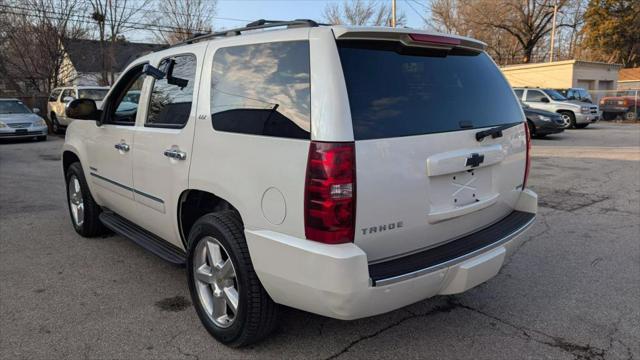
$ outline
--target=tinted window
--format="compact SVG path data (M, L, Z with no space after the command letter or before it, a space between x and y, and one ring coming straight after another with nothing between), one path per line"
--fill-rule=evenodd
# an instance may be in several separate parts
M554 100L559 101L564 101L568 99L562 95L562 94L555 90L549 89L545 89L544 92L550 97Z
M74 99L75 99L75 91L72 89L65 89L62 94L61 99L61 101L65 101L65 98L70 97Z
M106 95L108 91L107 89L79 89L78 92L78 97L81 99L91 99L95 101L102 101L103 99Z
M541 91L535 90L528 90L526 96L526 101L531 102L539 102L543 101L540 99L546 98L546 97Z
M58 100L58 96L59 96L62 90L61 89L57 89L52 92L49 98L50 103L51 102L54 102Z
M515 93L518 98L518 99L522 99L522 98L524 91L522 90L514 90Z
M142 65L132 69L123 76L115 86L108 99L104 111L104 119L105 123L109 123L121 125L134 125L139 107L139 96L146 76L142 72Z
M355 140L404 136L453 131L471 127L477 128L524 121L518 102L514 97L511 89L489 57L483 53L455 50L448 53L436 50L404 47L396 42L344 41L339 43L339 51L347 87L355 136Z
M306 139L310 138L310 90L309 67L309 46L307 41L291 41L248 45L218 49L214 57L212 79L211 106L213 127L217 130L259 135Z
M146 124L148 126L177 127L183 127L188 121L192 106L194 87L196 68L196 57L193 55L181 55L162 60L159 68L166 74L165 78L159 80L155 80L151 96Z

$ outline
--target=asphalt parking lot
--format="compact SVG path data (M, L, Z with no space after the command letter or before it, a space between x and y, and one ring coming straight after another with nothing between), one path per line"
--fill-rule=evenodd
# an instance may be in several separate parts
M535 142L530 186L540 195L540 213L529 238L494 279L461 295L432 298L382 316L348 322L338 321L286 308L280 329L267 340L247 349L229 349L215 342L202 327L190 303L184 270L170 265L120 236L86 239L79 237L70 225L60 161L61 137L52 137L46 142L13 142L0 144L0 359L134 359L403 358L476 359L640 359L640 126L600 123L583 130L570 130Z

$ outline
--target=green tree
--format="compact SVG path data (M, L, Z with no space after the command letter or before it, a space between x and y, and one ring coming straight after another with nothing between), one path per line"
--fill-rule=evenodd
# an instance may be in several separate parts
M620 63L627 67L635 67L640 66L640 1L636 0L591 0L585 13L584 39L586 47L591 51L593 59L607 62Z

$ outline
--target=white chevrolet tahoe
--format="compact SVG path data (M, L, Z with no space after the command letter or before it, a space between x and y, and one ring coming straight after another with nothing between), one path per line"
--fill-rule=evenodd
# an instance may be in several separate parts
M530 144L523 112L514 93L478 40L408 29L321 26L309 20L274 22L261 20L240 29L206 35L138 59L129 65L109 92L100 110L90 98L71 101L66 113L77 120L68 129L62 156L72 225L81 236L95 236L107 228L130 239L172 263L186 264L191 297L197 314L208 331L219 341L236 347L264 338L276 325L281 304L337 319L355 319L388 312L436 295L461 293L494 277L535 220L538 196L526 188ZM139 94L139 101L121 105L131 94Z

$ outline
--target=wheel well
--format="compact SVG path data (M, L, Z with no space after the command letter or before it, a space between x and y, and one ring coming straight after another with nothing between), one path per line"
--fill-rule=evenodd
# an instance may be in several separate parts
M555 112L560 113L570 113L575 115L575 112L571 110L566 110L562 109L564 110L558 110Z
M63 168L65 175L67 171L67 170L72 163L76 162L80 162L79 157L78 159L77 155L70 151L65 151L63 154L63 159L62 157L63 163Z
M181 237L186 249L188 245L187 242L190 231L194 223L202 216L209 213L230 210L238 212L236 208L225 200L213 194L199 190L187 190L181 195L178 207L178 218Z

